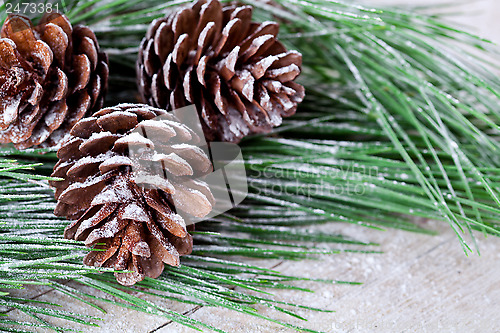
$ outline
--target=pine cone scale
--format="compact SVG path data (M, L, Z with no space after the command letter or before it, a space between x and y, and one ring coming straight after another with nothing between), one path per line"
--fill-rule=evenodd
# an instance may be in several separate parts
M0 129L3 129L8 128L17 117L18 108L21 101L21 98L20 98L16 96L16 98L7 99L3 100L0 104L2 108L0 110L3 114L3 117L0 123Z
M78 91L86 87L90 80L90 72L91 64L89 58L85 54L81 54L75 56L73 60L73 66L74 70L72 74L72 79L74 88L73 89L74 92Z
M98 55L96 46L93 40L86 36L80 41L80 45L78 47L78 51L86 55L89 60L91 64L91 70L95 70L98 64Z
M0 40L0 69L2 72L2 74L9 70L11 68L16 68L22 64L18 56L16 56L16 52L17 52L15 43L11 40L3 37ZM3 85L5 82L6 77L3 74L1 77Z
M163 22L159 26L157 30L153 39L151 39L154 45L154 52L160 57L160 62L164 62L168 55L169 51L163 45L172 45L174 39L173 35L169 29L167 24Z
M145 237L145 233L142 224L135 222L131 222L133 223L129 223L125 231L125 235L124 235L122 244L127 247L128 250L134 255L148 258L151 257L151 252L148 244L144 241Z
M65 63L65 59L66 51L69 45L69 40L68 36L60 26L50 23L44 26L44 30L41 36L42 40L47 44L52 51L54 57L57 62L63 67Z
M102 226L93 229L89 234L84 241L85 245L89 246L106 239L112 238L114 235L123 230L129 225L129 222L125 220L118 217L120 213L115 211L107 220Z
M115 253L116 253L120 246L119 241L111 240L113 241L107 241L104 246L96 246L97 249L106 249L106 251L93 251L88 254L83 260L84 264L89 265L93 262L96 267L102 267L105 262L109 262L114 256L116 262L116 257Z
M156 211L157 215L157 220L163 229L167 230L174 235L180 238L186 237L187 235L186 225L182 217L174 213L168 206L160 196L156 190L150 190L146 192L144 197L148 206L152 208Z
M65 73L58 68L57 67L54 77L58 79L54 79L54 83L52 89L52 96L50 96L50 100L53 101L59 101L63 99L66 95L68 91L69 82L68 78ZM41 96L42 89L37 90L41 93L36 92L36 96ZM35 98L36 101L39 98Z
M174 34L174 40L179 40L181 36L185 35L188 36L192 35L195 27L192 22L198 22L198 19L190 8L185 8L180 10L174 18L172 23Z
M149 239L149 243L151 248L151 252L156 254L156 255L160 260L168 265L173 266L179 266L180 263L179 258L180 255L176 248L164 237L159 229L152 223L147 224L148 229L151 234Z
M81 218L74 222L65 229L65 237L68 238L82 241L86 239L91 230L98 225L116 211L120 203L116 202L117 203L108 203L101 205L97 205L93 206L88 210L85 213Z

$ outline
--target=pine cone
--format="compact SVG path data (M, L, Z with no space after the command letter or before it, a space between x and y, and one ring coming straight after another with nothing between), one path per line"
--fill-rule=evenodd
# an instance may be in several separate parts
M0 49L0 143L13 142L17 148L22 149L37 145L52 146L57 145L77 121L102 107L103 98L107 85L108 73L107 56L99 51L99 46L95 35L88 27L80 26L72 27L66 16L56 13L44 15L38 27L34 27L28 18L18 15L10 15L6 20L1 30Z
M164 18L156 20L151 24L146 36L141 42L137 64L138 84L143 101L151 105L169 110L195 104L202 121L204 132L209 141L217 140L237 142L244 136L254 133L269 132L273 127L281 124L282 118L295 114L298 105L304 98L304 88L293 81L301 71L302 55L296 51L288 51L276 38L280 26L274 22L255 23L251 21L252 10L250 6L230 6L224 7L217 1L200 0L191 6Z
M71 130L71 135L58 151L59 161L54 168L53 176L65 179L51 182L56 189L55 197L58 201L54 214L77 220L67 227L64 234L66 238L84 241L87 246L103 243L94 247L105 251L89 253L84 260L85 265L111 267L117 270L130 270L134 273L115 273L118 282L124 285L131 285L147 276L155 278L161 274L165 263L174 266L179 266L179 256L192 251L192 239L186 230L186 220L175 212L175 208L197 217L206 216L211 210L215 200L205 182L191 179L211 171L212 165L206 154L195 144L201 140L192 130L180 123L176 117L161 110L145 105L121 104L114 107L102 109L91 116L80 120ZM146 137L152 135L160 140L154 142ZM129 153L133 147L137 153Z

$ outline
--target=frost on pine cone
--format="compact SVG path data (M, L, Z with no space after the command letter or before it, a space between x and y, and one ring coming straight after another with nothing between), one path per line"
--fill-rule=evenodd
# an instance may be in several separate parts
M58 201L55 211L56 215L76 219L65 230L65 238L84 241L86 245L105 250L90 252L83 261L87 265L134 271L131 273L115 273L118 282L125 285L132 285L146 276L156 278L163 272L164 263L174 266L179 266L179 256L192 251L192 239L186 229L186 220L176 212L176 208L193 216L204 217L212 210L214 199L206 183L196 179L212 171L212 164L203 150L195 145L201 140L191 129L180 123L176 117L163 110L140 104L121 104L115 107L105 108L88 117L81 120L71 129L71 135L58 151L59 161L54 168L53 176L65 179L51 182L56 189L55 197Z
M107 56L101 52L95 35L88 27L82 26L73 27L65 16L57 13L44 15L38 27L34 27L28 18L18 15L10 15L6 20L1 30L0 49L0 143L13 143L18 148L22 149L37 145L52 146L57 145L77 121L102 107L103 96L107 85L108 73Z
M138 83L143 101L151 105L169 110L180 108L192 104L196 105L207 139L234 142L249 134L267 132L282 123L282 117L293 115L304 96L304 88L293 81L301 72L302 55L296 51L289 51L276 39L280 25L274 22L255 23L251 21L252 11L251 6L223 6L217 1L200 0L190 7L153 22L141 44L137 63Z

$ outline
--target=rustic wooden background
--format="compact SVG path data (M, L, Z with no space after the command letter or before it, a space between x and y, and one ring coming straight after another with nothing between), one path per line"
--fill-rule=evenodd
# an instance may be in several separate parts
M490 332L500 331L500 238L490 237L486 239L478 235L482 255L473 254L467 257L459 246L459 242L446 223L419 221L440 232L438 236L427 236L392 230L379 232L348 225L328 225L329 230L340 231L358 239L380 242L383 254L360 254L346 253L322 257L319 261L286 262L280 261L266 261L260 263L291 275L300 275L316 278L361 281L364 285L356 286L315 283L300 283L317 292L309 293L284 291L278 293L277 298L336 311L332 313L314 313L306 310L298 313L308 318L308 322L295 321L279 313L262 310L267 314L313 329L328 332ZM132 333L155 332L160 333L193 331L161 318L150 316L107 304L98 304L107 310L100 329L93 329L71 324L67 326L87 332ZM166 306L230 332L291 332L291 330L248 316L224 310L205 307L200 308L172 303ZM460 26L500 43L500 0L468 1L458 7L464 14L453 19ZM53 301L65 304L65 308L87 314L101 316L99 312L60 293L46 288L29 288L36 300ZM366 3L387 3L400 1L366 0ZM409 4L422 4L423 0L409 0Z

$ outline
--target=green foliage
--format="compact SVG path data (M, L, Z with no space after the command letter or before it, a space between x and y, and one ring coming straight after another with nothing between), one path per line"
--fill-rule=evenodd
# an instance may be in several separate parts
M82 243L62 238L62 231L68 222L51 214L55 206L52 192L45 182L51 178L21 171L32 170L34 165L27 160L41 158L46 160L46 166L54 165L54 153L44 150L16 151L8 148L0 150L0 155L9 156L16 155L22 161L2 160L0 174L11 178L0 180L0 289L0 304L8 310L5 318L0 318L0 330L13 331L42 328L48 328L58 331L65 328L50 324L50 317L58 318L84 325L97 326L99 318L79 315L60 309L62 305L32 300L27 292L16 298L8 292L12 289L22 289L27 285L43 285L54 289L100 310L105 311L91 302L98 301L160 316L195 329L220 330L171 310L163 304L162 300L171 300L198 306L218 306L264 319L298 330L302 328L262 315L252 307L258 304L300 319L305 319L294 313L292 308L298 308L319 311L323 310L275 300L270 290L287 289L312 292L289 283L304 280L299 277L287 276L273 270L239 262L237 257L296 260L327 254L351 251L372 253L376 251L364 249L367 244L338 235L311 233L292 224L288 225L270 220L247 221L228 215L197 225L197 231L193 233L195 246L191 255L183 257L181 268L167 267L165 273L157 280L148 278L132 287L124 287L117 283L110 269L89 267L82 264L82 258L88 250ZM96 289L92 294L88 294L75 287L67 285L66 281L73 281ZM18 320L13 310L20 311L35 319L35 323ZM314 248L313 242L330 243L332 248ZM144 301L140 295L155 295L158 302ZM319 282L336 283L357 283L333 280ZM343 244L341 249L334 248L335 244Z
M304 133L304 128L281 131L282 135L294 140L266 139L265 144L272 140L277 152L289 146L288 152L274 157L285 160L296 147L304 147L303 155L329 151L319 162L301 162L293 168L311 170L317 166L338 168L340 164L356 166L359 170L344 172L342 177L325 177L328 183L347 182L352 185L367 183L365 196L314 195L314 204L324 208L323 201L348 204L355 213L363 212L370 216L370 209L421 216L447 221L454 229L466 251L471 249L462 235L468 231L473 240L472 228L498 234L499 193L498 180L500 161L498 154L500 128L498 124L500 113L498 109L500 82L489 64L468 54L467 45L485 49L491 46L485 41L447 26L434 18L392 9L374 10L338 1L309 0L305 1L277 0L278 6L257 3L259 20L275 18L283 22L281 32L290 46L301 51L304 57L304 81L309 96L301 112L315 111L314 115L303 114L308 139L293 139ZM378 170L380 174L375 178L363 170ZM310 171L309 176L317 175L318 171ZM256 160L266 160L256 153ZM320 118L333 115L333 119Z

